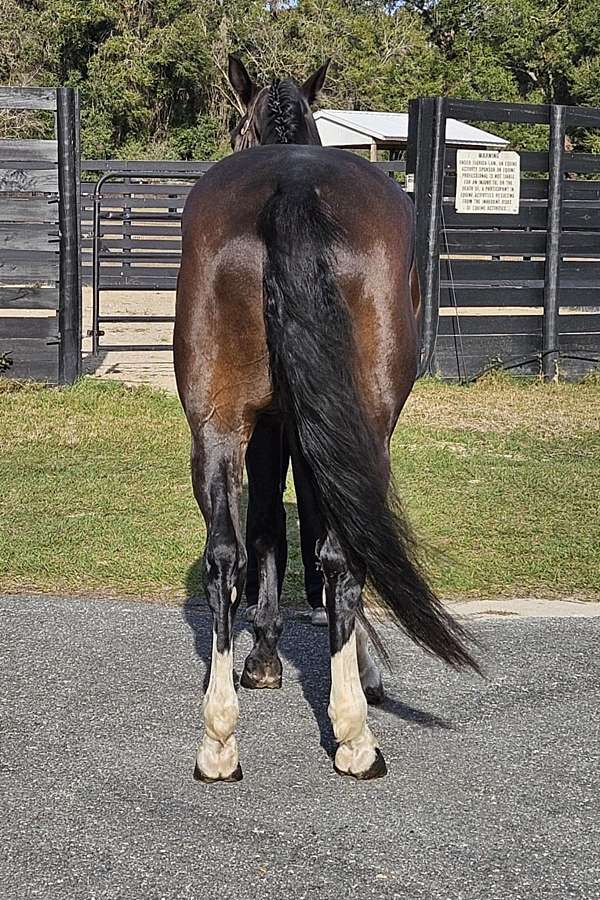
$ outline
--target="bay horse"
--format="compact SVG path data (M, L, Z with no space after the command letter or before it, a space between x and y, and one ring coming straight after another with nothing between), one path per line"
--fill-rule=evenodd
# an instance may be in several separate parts
M414 252L413 204L398 184L372 164L348 151L322 148L311 109L324 80L328 62L300 86L286 78L259 89L238 59L229 57L229 79L246 111L232 134L233 154L215 164L190 192L182 217L182 257L177 290L174 356L178 390L192 435L191 468L194 493L207 527L203 564L204 582L213 621L212 666L203 705L205 733L197 755L195 777L205 782L238 781L242 776L235 733L239 709L233 673L233 622L244 588L247 558L240 518L244 463L254 431L267 423L273 436L270 445L261 440L261 523L255 547L259 563L259 597L254 623L254 646L245 663L241 685L257 688L279 687L282 669L276 646L281 632L275 518L281 506L281 445L285 428L296 472L302 471L313 492L320 539L315 549L321 564L331 652L331 690L328 710L337 744L334 767L338 773L365 780L386 774L385 760L367 723L367 699L382 699L381 673L368 652L367 635L385 652L362 607L363 587L370 590L369 610L376 605L407 632L411 639L452 666L479 668L466 646L466 634L439 602L416 561L412 535L390 487L389 440L417 373L420 298Z

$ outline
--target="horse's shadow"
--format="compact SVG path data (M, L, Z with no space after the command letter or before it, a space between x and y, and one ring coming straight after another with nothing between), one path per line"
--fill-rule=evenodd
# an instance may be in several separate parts
M318 628L311 625L308 613L293 611L286 619L286 623L279 647L280 653L284 661L284 679L285 675L285 661L289 662L296 671L304 698L311 708L320 732L320 744L331 757L335 754L336 744L327 710L330 679L330 660L327 628ZM210 672L212 645L212 631L207 603L203 598L202 577L202 558L198 558L189 568L186 579L186 599L184 607L184 617L194 636L195 652L204 665L204 689L206 689ZM385 700L376 709L422 728L451 729L451 722L437 715L411 706L386 691ZM241 604L236 617L235 630L236 637L244 631L252 632L252 628L245 617L245 609Z

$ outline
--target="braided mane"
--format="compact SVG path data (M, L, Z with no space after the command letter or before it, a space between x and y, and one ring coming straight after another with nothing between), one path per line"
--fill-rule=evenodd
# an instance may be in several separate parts
M266 131L263 142L276 143L293 143L300 123L301 108L298 99L298 90L292 81L275 79L272 83L269 90L267 106L268 113Z

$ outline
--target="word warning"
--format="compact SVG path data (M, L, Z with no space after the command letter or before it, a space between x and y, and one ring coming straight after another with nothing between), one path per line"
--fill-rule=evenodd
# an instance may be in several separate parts
M475 213L518 214L520 194L520 156L513 151L473 150L457 149L457 171L455 209L459 213Z

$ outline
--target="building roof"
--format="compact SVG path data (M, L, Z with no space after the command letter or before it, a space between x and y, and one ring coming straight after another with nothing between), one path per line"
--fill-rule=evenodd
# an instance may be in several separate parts
M368 148L373 141L381 147L391 147L406 144L408 135L408 113L399 113L324 109L316 112L314 116L323 145L330 146L360 148ZM508 141L473 126L448 117L446 125L446 142L451 145L466 147L505 147Z

